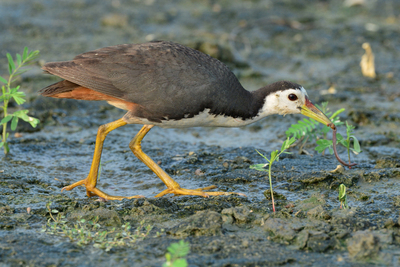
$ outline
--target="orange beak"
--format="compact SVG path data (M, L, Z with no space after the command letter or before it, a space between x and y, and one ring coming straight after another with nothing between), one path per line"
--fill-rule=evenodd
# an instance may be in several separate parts
M301 108L301 114L302 114L315 120L333 129L332 127L335 127L329 118L320 110L309 100L307 96L305 98L306 102L305 103Z

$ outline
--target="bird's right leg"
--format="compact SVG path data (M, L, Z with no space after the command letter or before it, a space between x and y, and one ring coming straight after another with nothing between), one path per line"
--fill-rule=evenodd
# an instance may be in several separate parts
M124 198L139 198L144 196L133 196L129 197L115 196L109 195L105 193L96 187L97 184L98 172L101 156L104 141L108 133L115 129L127 124L126 121L121 118L121 119L115 121L104 125L101 125L98 130L95 147L93 159L90 171L88 176L84 179L63 188L61 190L71 190L77 186L81 185L86 187L86 192L89 197L96 196L103 198L107 200L120 200Z

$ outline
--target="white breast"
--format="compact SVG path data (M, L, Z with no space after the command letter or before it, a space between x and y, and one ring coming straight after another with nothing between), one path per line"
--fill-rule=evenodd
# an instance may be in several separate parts
M254 122L262 118L264 116L257 116L253 118L244 120L240 118L234 118L227 116L211 114L209 113L210 109L206 109L193 117L189 118L185 118L178 120L170 120L166 117L161 123L149 121L146 119L136 117L134 118L129 118L128 123L140 124L144 124L155 125L164 128L175 128L198 127L238 127L246 125Z

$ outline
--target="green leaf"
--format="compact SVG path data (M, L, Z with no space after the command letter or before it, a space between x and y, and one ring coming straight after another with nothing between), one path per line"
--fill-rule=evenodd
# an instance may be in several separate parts
M354 136L350 136L353 138L354 146L354 151L358 153L362 152L361 151L360 145L358 139Z
M35 50L35 51L30 52L28 56L27 62L29 62L35 59L39 54L39 50Z
M336 117L341 113L345 111L345 108L341 108L343 109L340 109L333 113L330 117L331 121L332 120Z
M187 260L185 259L176 259L173 263L173 265L171 266L176 267L187 267L188 265Z
M28 121L26 122L29 122L33 128L37 128L35 127L39 124L40 120L39 119L28 116Z
M10 93L12 97L16 102L19 105L23 104L26 100L24 99L26 96L24 92L18 92L19 86L16 86L18 87L12 89Z
M21 65L22 61L21 59L21 55L17 53L16 56L17 60L17 64L18 66Z
M318 122L313 119L309 118L311 119L305 119L301 120L296 124L292 124L290 128L285 132L287 137L289 137L294 134L294 137L298 139L302 137L303 136L309 135L309 136L313 135L313 131L317 128Z
M289 146L290 147L296 140L296 138L295 137L291 137L289 141L288 147Z
M9 122L13 117L13 115L8 115L2 119L0 123L1 124L3 124Z
M269 171L264 168L268 165L268 163L266 164L260 164L250 165L250 168L258 171Z
M344 184L340 184L339 189L339 195L338 197L340 201L344 201L344 199L346 196L346 186Z
M347 139L345 139L342 135L338 133L337 136L337 144L340 144L347 148L349 147L349 143L348 143Z
M282 152L287 149L291 147L290 146L296 141L296 138L294 137L290 137L292 138L287 137L287 138L283 143L281 147L281 152Z
M4 78L0 76L0 82L5 83L3 84L8 84L8 81Z
M283 151L287 149L288 148L287 143L289 139L289 137L287 137L287 138L282 144L280 151Z
M18 119L20 119L16 116L13 116L11 123L11 130L13 130L13 132L16 128L18 123Z
M333 142L330 140L322 139L320 139L316 141L317 145L328 147L328 146L332 145Z
M316 107L322 111L322 112L326 114L326 113L328 109L327 110L328 101L324 101L326 102L322 102L321 105L321 106L317 104L316 103Z
M10 89L9 94L10 92L10 96L11 95L17 94L19 89L20 89L20 86L19 85L15 87ZM24 92L19 92L22 93Z
M324 135L328 133L331 129L330 127L324 126L321 131Z
M190 246L189 243L184 241L185 240L181 240L177 243L173 243L166 249L172 254L173 258L179 258L184 257L188 254L190 250Z
M12 57L11 54L7 53L6 55L8 59L9 69L9 74L11 75L15 69L15 65Z
M25 61L28 55L28 47L25 47L24 49L22 59L23 57L23 61Z
M13 98L16 102L19 106L20 105L24 103L25 102L27 101L25 99L18 96L13 96Z
M346 141L346 139L344 139L344 137L339 133L337 133L337 144L341 144L345 146L346 148L346 144L342 142Z
M0 148L2 148L4 144L4 142L0 142Z
M270 159L271 162L275 161L279 152L278 150L274 150L276 151L272 151L271 154L271 161Z
M24 120L25 121L29 121L29 116L27 115L28 111L29 110L20 110L15 112L14 111L13 115L19 118Z
M316 141L317 145L318 145L315 149L317 152L322 153L325 149L330 148L331 145L332 147L333 142L330 140L320 139Z
M21 98L22 98L26 97L25 93L21 91L22 92L17 92L12 95L14 97L15 96Z
M166 253L165 255L166 261L162 266L163 267L167 267L171 266L171 255L170 253Z

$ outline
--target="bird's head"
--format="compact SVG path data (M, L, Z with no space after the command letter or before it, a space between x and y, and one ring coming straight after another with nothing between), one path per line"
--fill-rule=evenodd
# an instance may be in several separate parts
M280 86L274 86L275 90L271 92L266 98L266 103L265 107L269 109L270 114L275 113L282 115L291 114L296 114L300 113L317 121L333 129L334 126L330 119L319 109L312 103L308 97L306 90L300 85L289 82L280 82L274 83Z

